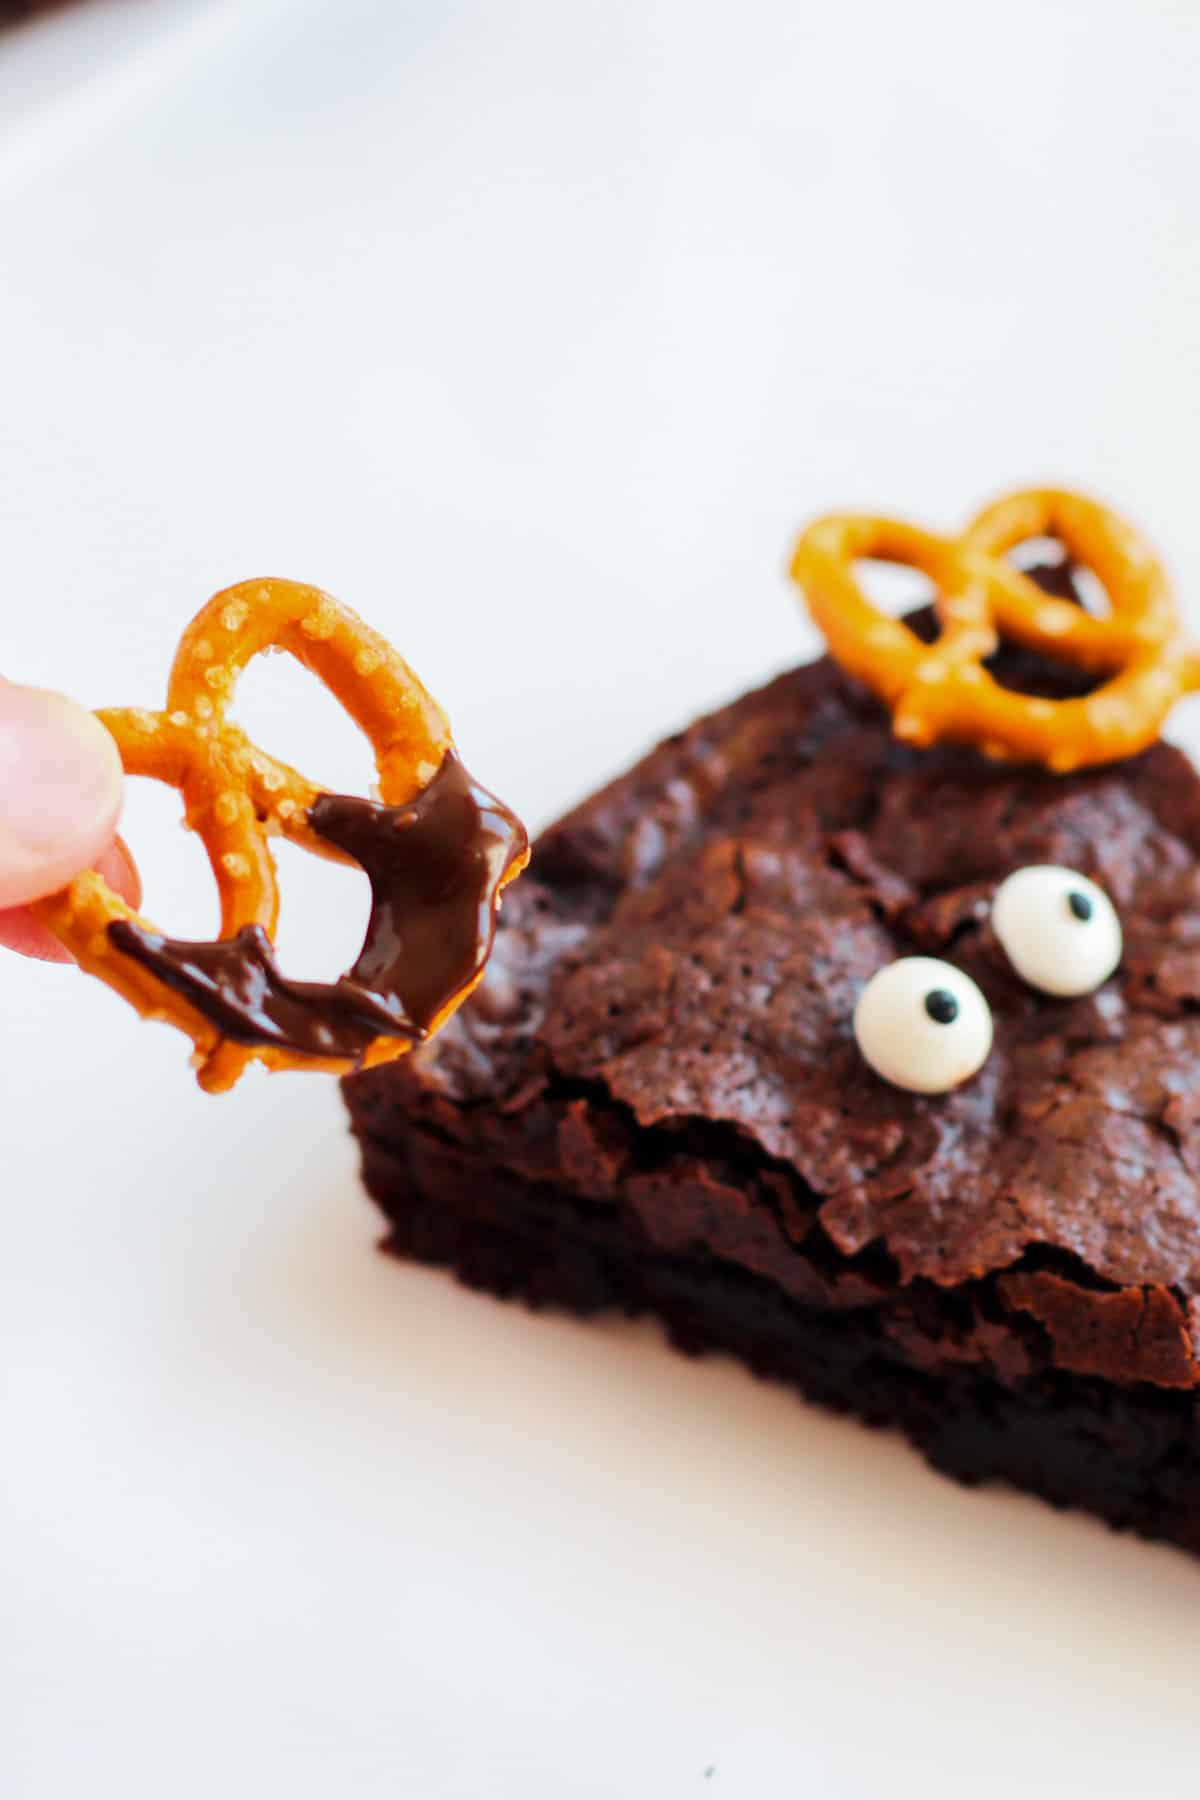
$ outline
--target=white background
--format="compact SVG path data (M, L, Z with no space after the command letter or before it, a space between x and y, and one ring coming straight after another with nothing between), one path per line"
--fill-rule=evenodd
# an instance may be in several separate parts
M1200 380L1200 12L1188 1L849 2L307 0L111 5L100 4L0 39L0 668L96 702L155 704L177 632L214 588L268 571L323 583L389 633L451 710L469 762L536 824L694 711L808 654L813 642L781 575L790 536L813 510L855 504L952 523L997 487L1049 476L1111 495L1166 545L1185 594L1200 582L1196 435ZM332 1082L254 1078L219 1102L195 1093L182 1039L139 1023L98 985L8 958L0 969L0 1389L0 1791L6 1796L398 1796L405 1800L649 1800L1191 1792L1200 1751L1200 1568L1008 1494L959 1491L892 1440L822 1416L728 1364L678 1359L651 1328L536 1319L380 1257ZM276 663L247 678L244 717L263 741L332 783L366 780L366 758L326 696ZM197 849L171 827L172 798L135 790L126 825L148 873L147 911L178 932L214 923ZM329 973L350 955L364 910L351 878L286 858L288 966Z

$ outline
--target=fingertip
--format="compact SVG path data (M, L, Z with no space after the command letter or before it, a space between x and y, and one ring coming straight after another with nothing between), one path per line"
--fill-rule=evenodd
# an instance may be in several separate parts
M63 944L25 906L0 910L0 946L31 958L48 962L69 963L74 960ZM113 890L131 907L137 908L141 902L142 886L138 870L124 841L118 837L96 861L96 870Z
M112 842L122 797L122 769L116 743L95 716L61 695L0 683L0 907L11 908L54 891L98 859Z
M70 963L73 959L65 948L43 924L26 908L0 910L0 946L32 959L56 963Z

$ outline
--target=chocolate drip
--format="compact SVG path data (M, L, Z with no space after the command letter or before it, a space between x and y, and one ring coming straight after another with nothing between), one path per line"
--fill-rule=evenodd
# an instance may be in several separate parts
M362 951L347 979L387 1002L397 1020L425 1032L446 1003L479 974L492 948L498 891L516 860L524 856L529 841L519 820L491 794L475 782L451 750L433 780L408 806L395 808L351 797L320 795L308 813L312 830L363 866L372 884L373 906Z
M168 938L124 919L109 926L109 937L117 948L147 969L218 1027L225 1037L245 1045L266 1045L318 1055L356 1058L381 1031L416 1041L424 1034L409 1022L390 1018L380 997L358 989L348 976L331 985L291 981L280 972L269 938L261 926L247 926L230 939L196 943Z
M334 983L295 982L282 974L263 928L249 925L232 938L199 944L169 939L128 920L108 927L113 945L149 970L234 1042L339 1058L358 1058L378 1035L420 1042L439 1013L478 975L491 951L500 886L528 845L524 829L512 813L472 779L453 752L448 752L434 780L405 807L392 807L348 796L321 794L307 813L310 829L359 863L371 881L372 909L362 952L350 971Z

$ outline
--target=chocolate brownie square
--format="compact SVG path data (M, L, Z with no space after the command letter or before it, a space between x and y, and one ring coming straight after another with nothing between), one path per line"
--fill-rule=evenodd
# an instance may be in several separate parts
M1129 762L1069 777L990 765L968 750L911 751L897 744L878 706L826 659L784 675L672 738L541 836L529 874L507 896L494 958L480 991L429 1048L345 1084L368 1187L386 1215L394 1252L453 1268L466 1283L539 1305L655 1312L684 1350L724 1349L823 1403L902 1428L935 1465L967 1481L997 1478L1200 1551L1200 1362L1200 782L1185 756L1162 744ZM978 1076L954 1093L927 1098L885 1085L858 1054L851 1023L857 996L873 971L908 952L943 958L975 978L994 1013L995 1047ZM1084 999L1054 999L1020 982L989 926L990 897L1006 874L1035 863L1066 864L1101 883L1122 915L1126 954L1114 977ZM1029 659L1009 657L996 672L1028 686Z

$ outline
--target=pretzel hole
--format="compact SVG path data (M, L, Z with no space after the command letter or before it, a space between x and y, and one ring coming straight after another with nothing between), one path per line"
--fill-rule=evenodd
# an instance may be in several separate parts
M1072 570L1073 582L1082 604L1089 613L1097 617L1111 616L1113 610L1108 591L1093 570L1081 564L1074 564Z
M335 698L318 679L285 653L259 655L250 663L240 678L229 717L263 750L302 773L324 791L368 796L377 777L370 743Z
M214 877L200 836L184 827L182 798L173 788L147 777L127 777L121 832L137 864L144 885L140 913L167 934L191 941L214 938L220 931L220 904Z
M1076 664L1020 648L1002 639L999 649L983 662L983 666L1000 687L1027 697L1054 700L1085 697L1104 684L1106 676L1085 673Z
M870 558L856 560L853 566L853 573L863 593L881 610L896 616L929 606L935 597L934 585L921 571L908 565Z
M1022 541L1009 552L1009 560L1025 573L1032 575L1046 592L1056 597L1073 599L1092 615L1101 618L1110 616L1113 610L1107 590L1091 568L1073 560L1061 540L1048 536L1039 536Z
M276 945L280 966L293 980L334 981L351 967L362 948L370 913L371 887L363 871L314 856L286 840L275 839L271 842L279 873L281 900Z

